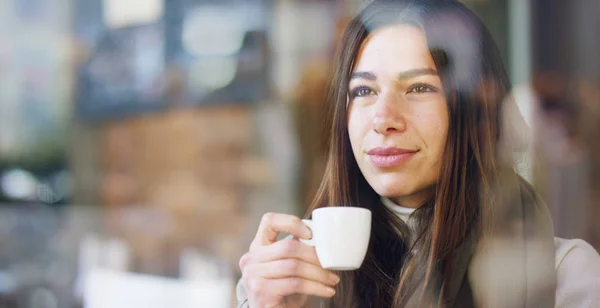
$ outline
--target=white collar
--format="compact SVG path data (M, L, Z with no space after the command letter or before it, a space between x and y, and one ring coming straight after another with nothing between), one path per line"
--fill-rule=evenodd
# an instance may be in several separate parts
M384 205L393 212L400 216L407 217L413 213L416 209L414 208L410 208L401 206L395 203L390 199L385 197L381 197L381 200Z

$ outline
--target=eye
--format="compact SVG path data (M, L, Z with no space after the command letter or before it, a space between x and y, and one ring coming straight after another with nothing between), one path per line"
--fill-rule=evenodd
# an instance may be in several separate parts
M419 94L431 92L436 92L440 91L436 88L426 84L423 84L419 83L419 84L412 85L408 91L408 93L414 93Z
M351 98L359 97L363 97L371 95L373 95L375 92L369 88L365 86L360 86L352 90L350 94Z

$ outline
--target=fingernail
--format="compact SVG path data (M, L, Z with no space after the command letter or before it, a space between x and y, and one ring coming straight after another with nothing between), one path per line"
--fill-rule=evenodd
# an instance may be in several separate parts
M327 287L327 290L326 290L329 296L333 296L335 294L335 290L332 288Z
M308 239L312 238L312 233L310 229L306 226L304 226L303 231L303 235L304 235L306 239Z
M330 277L330 281L331 281L335 284L337 284L340 280L340 279L337 275L333 274L331 274Z

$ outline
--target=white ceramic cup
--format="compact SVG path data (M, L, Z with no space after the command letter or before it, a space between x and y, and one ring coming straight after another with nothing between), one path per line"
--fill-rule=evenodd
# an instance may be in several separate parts
M361 265L367 252L370 237L371 223L371 211L365 208L353 207L326 207L317 209L312 212L312 220L302 220L312 231L312 238L309 240L299 240L303 243L315 247L317 255L322 267L326 269L341 271L358 269Z

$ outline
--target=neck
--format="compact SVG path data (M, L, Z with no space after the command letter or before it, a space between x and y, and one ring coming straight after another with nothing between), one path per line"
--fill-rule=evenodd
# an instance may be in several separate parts
M398 205L409 208L413 208L415 209L421 206L433 195L434 191L434 187L430 187L407 196L391 197L387 197L391 200Z

